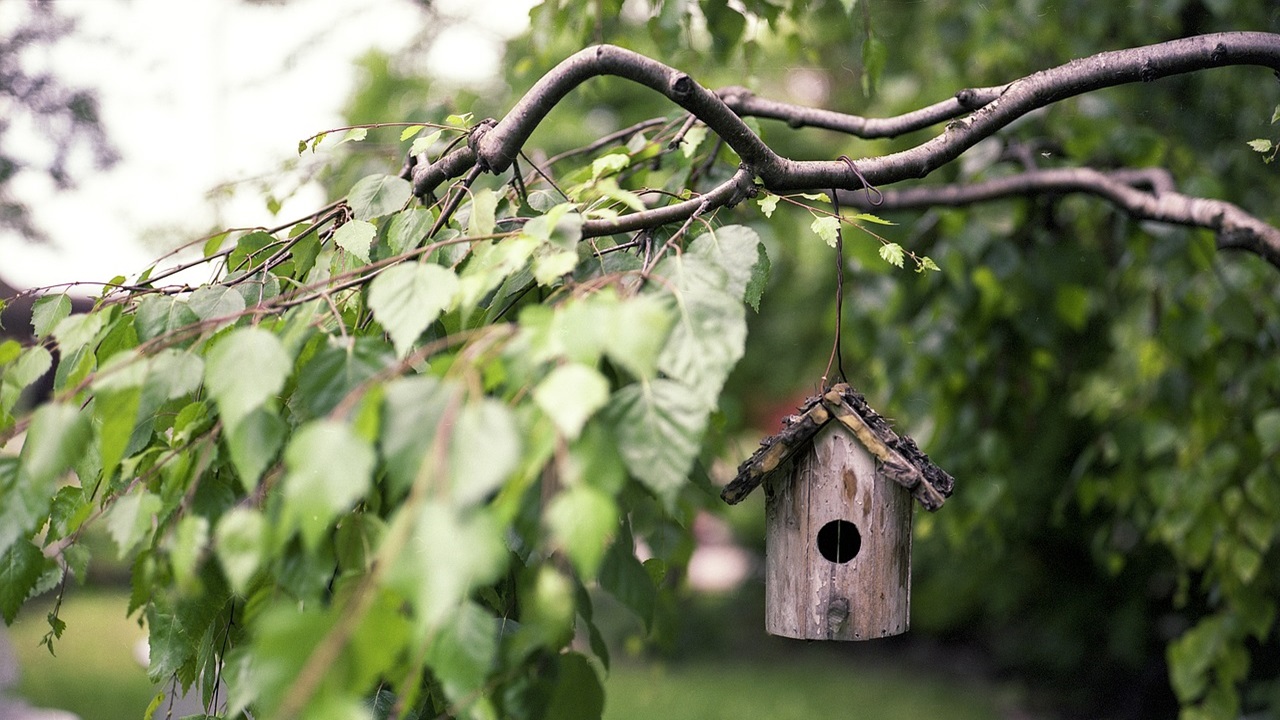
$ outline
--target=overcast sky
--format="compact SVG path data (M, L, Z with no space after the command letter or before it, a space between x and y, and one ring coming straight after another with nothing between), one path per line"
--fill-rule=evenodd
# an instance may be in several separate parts
M408 0L293 0L280 4L251 5L233 0L59 0L57 9L78 21L72 36L31 59L53 69L66 85L97 89L107 132L123 158L111 171L90 171L88 161L78 167L76 191L55 193L45 180L25 181L13 190L32 207L37 224L54 240L50 246L35 246L12 235L0 235L0 277L17 286L41 286L77 280L105 281L116 275L137 273L165 249L193 238L211 225L236 226L270 223L259 192L248 190L232 201L212 202L207 192L222 183L270 174L295 153L298 140L341 123L340 112L356 77L352 61L373 47L395 52L420 34L426 15ZM435 5L445 13L475 17L475 24L439 39L441 53L494 45L497 36L518 33L527 23L529 0L440 0ZM280 214L285 220L315 208L323 201L318 188L300 192ZM452 69L454 63L427 63L445 71L485 71L485 62Z

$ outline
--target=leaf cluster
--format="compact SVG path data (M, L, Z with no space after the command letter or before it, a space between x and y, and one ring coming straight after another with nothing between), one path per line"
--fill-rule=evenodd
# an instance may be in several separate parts
M676 545L642 565L636 549L650 533L668 534L712 496L691 480L727 374L744 352L747 302L758 305L770 264L757 234L745 226L707 222L652 234L643 244L624 238L582 238L583 221L645 202L637 192L693 171L696 153L674 153L674 169L631 170L658 154L658 143L641 135L620 152L602 154L552 187L459 183L435 205L415 207L406 180L380 173L362 178L325 211L282 228L226 232L203 241L203 259L114 283L89 313L73 314L66 295L47 295L34 306L35 345L0 344L0 434L23 433L19 454L0 458L0 610L10 622L26 598L85 575L90 558L81 534L102 527L133 571L131 610L149 629L152 678L202 686L211 714L295 717L340 712L345 716L594 717L600 712L608 649L591 611L596 588L611 593L651 628L667 569L682 566L688 551ZM52 398L27 418L12 415L20 392L56 364ZM194 286L184 279L202 265L215 269L215 279ZM230 690L219 706L212 691L219 678ZM424 128L402 130L405 143Z

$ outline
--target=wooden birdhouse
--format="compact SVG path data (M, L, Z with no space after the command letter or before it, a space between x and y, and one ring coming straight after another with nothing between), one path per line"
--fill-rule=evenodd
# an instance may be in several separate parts
M720 494L727 503L736 504L763 482L766 500L766 629L771 634L801 639L864 640L900 634L909 628L912 497L930 511L938 509L952 493L954 479L931 462L908 436L899 437L850 385L840 383L824 394L808 399L780 433L764 440L760 448L740 466L736 477Z

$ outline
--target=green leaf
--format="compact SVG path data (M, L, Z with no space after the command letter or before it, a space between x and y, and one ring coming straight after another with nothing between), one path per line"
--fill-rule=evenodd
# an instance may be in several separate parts
M240 328L232 331L216 343L208 352L204 370L206 388L216 402L226 428L232 431L246 415L276 397L282 388L292 368L292 361L278 338L269 331L258 328Z
M722 62L728 61L734 52L742 48L741 42L747 25L747 20L743 13L733 7L725 0L700 0L700 5L708 27L715 28L715 32L711 33L712 47L715 58Z
M171 677L195 655L196 644L199 640L197 628L187 628L183 618L170 608L155 604L147 606L146 617L148 632L148 647L149 655L148 676L155 680Z
M220 251L223 244L232 231L227 230L211 235L205 242L202 248L202 256L206 258L211 257Z
M566 250L542 255L535 258L533 266L534 279L540 286L548 287L554 284L563 276L573 271L578 262L578 252Z
M486 236L492 234L496 223L495 215L499 197L492 189L484 188L473 192L467 224L467 231L469 236L474 237Z
M431 148L439 139L442 134L440 130L436 130L423 136L416 138L409 148L409 155L419 155L428 152Z
M604 709L605 694L598 675L592 665L584 655L576 652L567 652L558 656L556 680L545 717L560 720L595 720L601 717Z
M12 545L0 555L0 615L6 624L12 624L20 608L49 564L39 548L28 540L23 540Z
M222 285L214 285L202 287L193 292L188 301L188 308L201 320L232 319L241 313L245 308L245 300L235 288Z
M1059 318L1069 327L1075 330L1082 330L1088 319L1090 307L1090 296L1087 290L1082 286L1073 284L1062 284L1056 289L1054 303L1055 311Z
M1248 146L1256 152L1263 153L1271 152L1273 146L1272 140L1261 138L1248 141Z
M426 127L422 125L411 125L403 129L400 136L400 141L402 142L416 135Z
M890 226L895 226L896 223L883 219L875 215L867 213L860 213L853 215L851 219L856 222L868 222L881 225Z
M102 313L87 313L67 317L60 321L51 331L64 357L97 340L98 335L104 327L106 320Z
M0 368L13 362L19 358L22 354L23 350L22 344L13 339L7 339L0 342Z
M452 501L463 506L480 502L499 487L516 466L520 457L521 439L512 411L505 405L490 398L463 405L459 411L452 430L450 461L452 481Z
M247 414L224 435L232 463L236 469L236 477L244 491L250 493L254 491L262 474L274 461L283 443L289 426L274 413L263 407L258 407Z
M75 405L60 403L50 403L39 408L33 415L20 454L22 482L50 497L53 493L53 483L81 459L92 434L88 416Z
M433 377L418 375L398 379L387 383L379 443L387 469L389 485L398 492L407 492L421 471L438 477L444 469L436 467L444 453L436 454L434 446L438 434L447 417L451 418L460 400L460 388Z
M273 253L263 252L268 247L277 244L278 240L271 234L260 230L243 234L237 239L235 247L227 257L227 266L234 272L242 273L260 267Z
M287 472L283 481L284 510L286 527L300 529L305 545L314 549L335 517L348 509L369 490L376 456L369 442L356 435L348 424L330 420L317 420L303 425L293 436L284 452L284 461Z
M290 402L295 420L305 420L328 414L351 393L367 383L394 362L394 357L381 337L366 336L347 341L332 337L298 370L297 383Z
M862 45L862 60L863 66L862 83L864 94L869 97L874 95L879 85L880 79L888 59L888 48L886 44L869 32Z
M417 514L410 546L406 552L399 553L389 574L391 584L403 590L416 609L421 632L427 632L440 627L453 616L472 590L499 577L505 568L508 555L501 525L483 509L462 510L436 501L427 501Z
M839 235L841 222L839 218L825 215L814 219L810 226L811 231L818 235L828 246L835 248Z
M368 130L367 128L359 127L348 129L341 139L335 145L339 145L346 142L359 142L364 140L367 138Z
M685 158L692 158L706 138L708 134L708 130L707 126L701 124L697 124L686 132L680 144L680 148L682 153Z
M418 247L425 238L435 220L435 216L431 210L426 208L410 208L399 212L392 216L387 229L387 244L392 254L400 254L412 248Z
M891 242L883 244L879 249L878 253L881 258L892 265L900 268L903 267L905 255L902 247L896 243Z
M655 271L668 279L677 298L676 321L659 358L658 368L669 377L683 383L690 394L708 408L715 407L726 377L744 352L746 335L745 309L740 298L749 274L731 267L737 279L729 280L723 268L691 253L684 256L665 259ZM730 295L725 289L739 290L737 295ZM749 256L753 262L757 257L753 251Z
M615 174L626 168L630 165L631 159L630 155L624 152L622 153L613 153L602 156L596 159L592 163L592 182L599 180L602 176Z
M172 541L169 551L170 564L179 590L188 592L197 587L196 578L198 568L209 539L209 519L200 515L186 515L179 520L172 537Z
M1248 584L1253 581L1262 565L1263 557L1258 551L1242 543L1233 548L1230 555L1230 561L1232 569L1241 582Z
M374 279L369 288L368 304L375 318L387 332L395 346L397 355L402 358L407 355L422 332L453 304L458 295L459 279L452 271L439 265L419 263L401 263L388 269Z
M600 586L639 617L647 629L652 624L657 592L650 575L636 557L632 548L631 537L627 535L619 538L612 544L600 569L599 580Z
M523 267L538 246L538 241L529 237L520 236L495 243L489 242L478 244L460 274L459 295L459 307L469 311L475 309L481 300L511 274Z
M391 214L403 208L411 197L411 186L408 181L392 175L376 174L364 177L356 183L348 193L347 202L351 208L354 219L358 221L365 221Z
M161 498L153 493L143 491L128 493L118 498L107 513L106 520L108 533L117 544L119 558L123 559L146 537L151 533L157 515L164 505Z
M571 444L564 466L564 481L566 486L586 485L612 497L624 488L627 478L625 465L618 451L616 439L606 423L596 422L587 425L579 439Z
M31 321L34 332L35 338L43 338L50 333L57 324L70 315L72 305L69 297L65 294L39 297L33 304Z
M136 428L142 396L142 387L130 387L116 390L98 391L93 405L94 417L98 424L99 450L102 466L105 476L110 477L125 455Z
M1170 681L1180 701L1185 704L1196 701L1204 694L1209 682L1208 672L1220 651L1226 638L1225 617L1213 616L1203 620L1170 644L1167 651L1170 671Z
M1254 431L1259 441L1263 453L1269 455L1273 454L1280 450L1280 408L1272 408L1258 414L1254 421Z
M581 238L581 229L584 219L582 215L574 211L574 206L569 203L561 203L548 210L543 214L529 220L521 230L522 235L533 238L541 243L547 243L562 250L575 250Z
M218 521L214 536L214 550L234 593L244 594L251 580L263 562L267 546L266 541L268 528L266 519L260 511L245 507L234 507L226 512Z
M574 584L562 573L549 564L545 564L538 568L531 582L527 582L520 592L521 600L521 625L516 635L511 641L512 653L521 656L538 647L559 651L570 643L573 637L575 609Z
M135 327L140 341L147 341L170 333L196 323L199 319L184 299L168 296L148 296L139 303L135 318Z
M762 212L766 218L771 218L777 207L780 197L770 193L766 193L758 198L757 202Z
M23 390L44 375L52 366L52 355L44 346L34 345L21 353L13 364L0 375L0 411L7 412L15 406Z
M689 246L687 253L709 259L725 271L726 281L722 290L735 298L743 298L747 287L752 281L759 263L762 246L758 233L754 229L741 225L731 225L697 236Z
M1275 107L1269 123L1274 124L1280 121L1280 103Z
M334 233L332 239L334 244L366 263L370 262L370 248L378 230L372 223L362 220L352 220L339 227Z
M473 113L468 112L464 113L447 115L443 124L462 129L468 128L474 116Z
M671 329L675 321L674 308L668 297L655 295L642 295L621 300L612 312L608 324L604 326L604 352L612 362L625 369L639 379L650 379L656 376L659 358L670 336Z
M750 277L744 291L744 301L759 313L759 304L766 289L771 268L771 263L764 245L760 242L757 246L757 262L752 266Z
M578 438L588 418L607 404L609 396L609 383L596 369L577 363L569 363L557 367L534 388L533 395L534 401L552 420L563 435L570 440Z
M443 625L429 646L426 659L443 686L446 696L460 707L464 707L474 701L474 696L481 695L498 655L498 620L474 602L463 601L450 622Z
M936 263L930 256L923 256L919 258L919 264L917 268L917 272L930 271L942 271Z
M599 569L611 537L618 525L618 507L611 497L591 486L579 485L559 493L552 501L546 510L545 521L555 544L567 555L581 578L594 578Z
M670 503L685 484L690 468L698 454L708 415L708 406L683 385L672 380L658 379L646 384L631 384L615 393L607 414L618 442L618 449L629 471L659 498Z

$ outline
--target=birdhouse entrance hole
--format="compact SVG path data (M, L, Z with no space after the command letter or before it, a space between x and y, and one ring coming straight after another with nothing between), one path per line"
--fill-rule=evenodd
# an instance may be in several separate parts
M856 525L845 520L833 520L822 526L817 535L817 547L821 555L830 562L844 564L856 557L861 547L861 536Z

